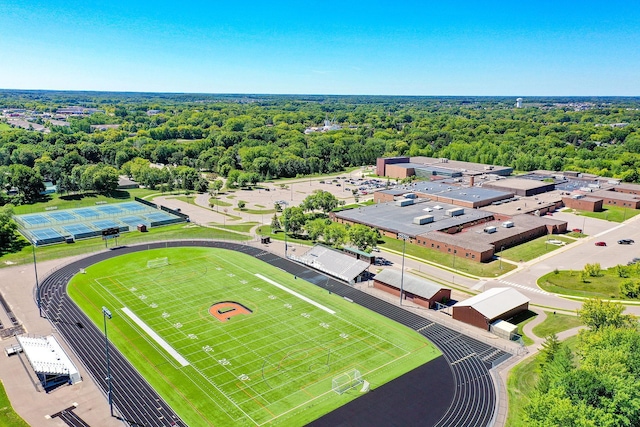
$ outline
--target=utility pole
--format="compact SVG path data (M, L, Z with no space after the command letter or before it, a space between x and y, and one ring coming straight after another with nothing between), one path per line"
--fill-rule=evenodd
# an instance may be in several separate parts
M404 276L405 256L406 244L406 240L410 238L411 237L406 234L402 233L398 233L397 237L403 239L403 247L402 268L401 273L400 294L400 306L402 306L403 295L404 291L403 288Z
M109 345L107 331L107 318L112 320L112 315L109 309L104 306L103 305L102 310L104 322L105 346L106 359L107 367L107 378L106 378L108 385L108 398L110 409L111 417L115 416L114 415L113 410L112 381L110 368Z

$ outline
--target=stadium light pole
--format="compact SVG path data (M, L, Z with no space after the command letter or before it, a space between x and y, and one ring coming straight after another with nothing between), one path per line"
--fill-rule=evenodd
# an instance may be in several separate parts
M37 262L36 253L35 249L37 245L37 241L33 240L35 241L30 242L32 243L32 248L34 267L36 287L36 298L37 304L39 311L39 316L42 317L42 307L41 300L40 289L37 270Z
M404 274L405 258L406 240L410 238L407 234L402 233L398 233L398 237L402 239L403 239L403 249L402 266L401 273L400 294L400 304L402 307L402 302L404 290L403 291Z
M107 378L106 378L108 385L108 398L110 409L111 417L115 416L114 415L113 410L112 387L112 381L110 368L109 345L107 331L107 318L112 320L112 315L109 309L104 306L103 305L102 310L104 322L105 345L105 349L107 368Z

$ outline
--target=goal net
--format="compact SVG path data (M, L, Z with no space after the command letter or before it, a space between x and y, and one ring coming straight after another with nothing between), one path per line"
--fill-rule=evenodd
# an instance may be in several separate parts
M360 371L356 369L351 370L343 373L333 378L332 383L332 390L338 394L342 394L347 391L363 383L363 380Z
M155 268L162 267L168 265L169 265L168 257L162 257L164 258L160 258L149 260L147 262L147 268Z

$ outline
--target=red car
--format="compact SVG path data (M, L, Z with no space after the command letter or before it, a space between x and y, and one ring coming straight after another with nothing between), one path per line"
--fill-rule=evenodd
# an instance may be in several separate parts
M574 228L573 230L572 228L572 231L578 233L582 233L582 229L578 228Z
M600 241L598 242L596 242L595 245L598 246L607 246L606 242Z

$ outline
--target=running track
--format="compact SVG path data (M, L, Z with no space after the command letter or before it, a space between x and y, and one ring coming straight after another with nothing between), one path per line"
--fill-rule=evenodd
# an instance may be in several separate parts
M489 370L492 366L509 358L510 354L468 337L437 323L416 315L321 274L315 271L256 247L233 243L210 241L175 241L124 247L92 255L64 266L53 272L41 282L40 289L43 311L85 366L87 370L106 395L106 364L104 354L104 335L68 297L66 291L67 282L81 269L112 257L148 249L171 247L200 246L230 249L248 254L366 307L413 329L425 336L442 351L451 375L450 381L445 381L448 374L441 363L434 363L431 372L415 379L425 387L405 394L404 399L412 400L408 418L406 406L383 404L391 399L401 381L407 381L406 375L393 381L313 422L313 426L336 425L351 426L370 425L371 419L388 420L385 425L448 426L483 427L491 424L496 404L496 394ZM110 346L112 379L115 412L132 426L187 426L119 352L115 347ZM449 406L433 407L431 403L448 394L452 395ZM358 401L380 400L358 411ZM432 416L443 414L434 422L426 423L428 412ZM429 382L433 376L441 378L444 382ZM444 383L451 384L446 390L436 387ZM363 414L354 418L354 413Z

